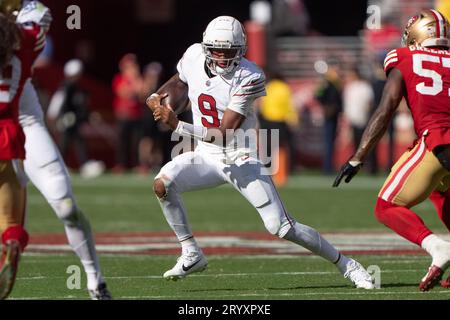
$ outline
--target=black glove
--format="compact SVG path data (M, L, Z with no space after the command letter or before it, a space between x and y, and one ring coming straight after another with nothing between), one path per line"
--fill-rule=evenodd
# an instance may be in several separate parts
M362 166L362 163L352 162L354 161L348 161L347 163L342 166L333 184L333 187L338 187L342 179L346 176L345 182L348 183L350 182L352 178L356 175Z

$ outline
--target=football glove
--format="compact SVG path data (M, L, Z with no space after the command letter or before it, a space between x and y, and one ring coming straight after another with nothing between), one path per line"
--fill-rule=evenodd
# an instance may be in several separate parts
M341 181L345 176L346 178L344 182L349 183L352 179L358 172L362 166L362 163L358 161L348 161L347 163L342 166L333 184L333 187L338 187Z
M39 1L29 1L19 12L17 19L17 23L21 24L34 23L39 25L46 33L50 27L52 21L52 17L49 9Z

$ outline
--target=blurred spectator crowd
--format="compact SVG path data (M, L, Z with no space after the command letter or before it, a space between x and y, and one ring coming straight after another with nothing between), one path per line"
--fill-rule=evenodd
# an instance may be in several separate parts
M145 105L146 98L160 87L163 68L160 62L152 62L141 68L136 55L128 52L120 60L118 64L118 71L112 80L110 91L112 98L111 110L114 117L111 121L105 121L105 116L94 110L90 97L94 94L87 89L82 80L85 76L83 62L78 59L69 60L63 68L64 77L55 93L50 97L46 114L49 127L51 128L63 156L66 160L70 159L71 167L80 169L80 173L88 177L95 176L105 170L105 164L101 161L91 159L90 149L96 149L96 145L89 149L89 136L96 135L111 144L112 150L108 155L112 172L119 174L131 171L140 174L147 174L151 169L156 170L170 160L173 143L170 138L172 133L165 126L155 122L150 111Z

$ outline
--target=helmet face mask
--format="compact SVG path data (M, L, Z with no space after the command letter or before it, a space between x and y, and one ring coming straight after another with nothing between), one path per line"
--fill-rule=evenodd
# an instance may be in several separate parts
M206 58L208 68L215 74L225 74L231 72L233 68L237 65L240 60L242 56L239 49L224 49L213 47L205 46L204 51Z
M408 46L413 45L427 47L438 46L450 48L450 42L449 37L450 27L448 21L441 13L435 10L425 10L410 18L405 28L402 39L402 46Z
M245 32L240 22L233 17L225 16L220 16L209 23L203 35L203 39L202 46L204 55L205 53L206 64L210 71L215 75L225 75L232 72L239 64L246 51L246 37Z

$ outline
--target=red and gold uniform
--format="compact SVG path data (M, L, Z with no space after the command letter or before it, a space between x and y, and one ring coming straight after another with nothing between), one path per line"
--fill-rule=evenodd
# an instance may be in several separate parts
M21 160L25 159L25 152L24 148L25 138L23 131L18 122L18 111L19 99L25 82L31 75L31 68L34 61L41 51L40 42L44 34L39 25L32 23L19 24L21 35L21 44L20 49L16 51L9 64L1 70L0 81L0 177L0 231L4 231L9 226L13 224L23 224L25 205L25 197L23 188L20 183L22 172Z
M412 46L393 50L387 56L385 62L385 70L388 74L393 68L397 68L402 74L406 90L405 98L413 117L415 131L418 137L413 148L402 156L393 168L379 195L383 200L399 205L410 207L426 199L434 189L444 191L450 186L445 182L450 182L450 173L442 165L433 152L439 146L450 145L450 51Z
M334 184L337 187L344 176L348 183L358 171L368 151L380 138L380 133L386 130L386 122L391 119L403 96L412 114L417 138L412 148L397 161L378 195L375 211L376 219L401 236L423 248L432 257L432 263L419 285L420 291L428 291L439 283L444 287L450 287L450 278L441 281L445 272L450 266L450 242L443 240L432 232L411 208L428 198L433 202L441 219L450 231L450 92L450 24L440 12L431 9L422 11L409 19L402 38L403 47L388 52L383 66L388 77L379 109L372 118L364 134L365 141L361 144L356 153L342 168Z
M17 23L20 39L18 48L13 52L13 56L0 71L0 227L2 246L2 253L0 257L0 299L6 298L11 291L15 281L20 254L26 247L28 240L28 235L23 225L25 216L26 190L25 192L26 179L23 169L22 162L25 158L25 135L19 123L19 100L26 81L31 75L33 63L44 47L47 29L41 24L36 22L49 15L48 9L39 2L34 1L30 3L21 10L17 17ZM7 19L13 19L3 14L2 21L6 30L8 24Z
M404 85L404 97L411 112L414 122L414 127L417 137L413 147L400 158L392 169L379 194L375 212L378 220L392 229L405 238L423 247L423 240L433 234L425 225L419 216L409 209L429 198L435 206L439 216L446 226L450 230L450 91L450 75L449 24L441 14L434 10L430 10L410 19L405 34L405 39L422 45L411 45L390 51L385 60L384 67L387 74L395 68L401 72ZM413 25L420 25L421 29L416 29L415 34L411 31ZM440 270L445 270L445 265L442 265Z

